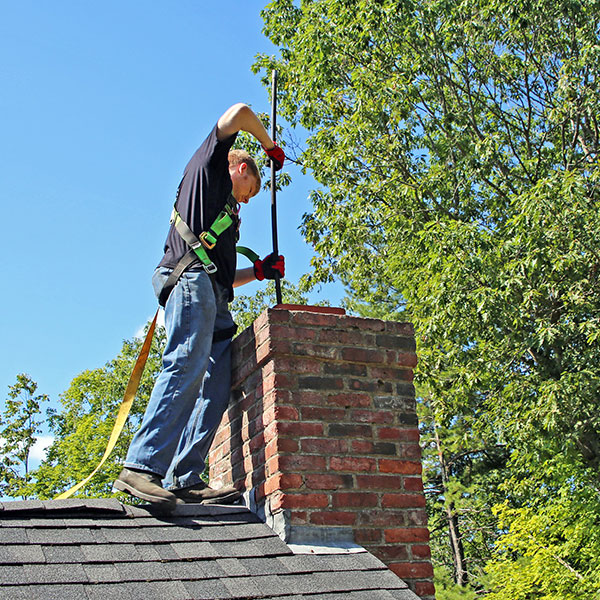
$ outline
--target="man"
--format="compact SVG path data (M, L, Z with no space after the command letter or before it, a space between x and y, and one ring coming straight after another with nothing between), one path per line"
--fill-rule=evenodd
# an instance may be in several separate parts
M229 400L230 390L230 346L235 327L227 305L233 298L233 287L258 279L284 276L284 258L270 254L265 260L255 260L253 267L236 270L236 248L239 204L246 204L260 189L260 174L254 161L245 151L230 150L239 131L247 131L259 141L277 168L281 168L285 157L283 151L276 146L253 111L246 104L236 104L226 111L187 165L177 193L174 215L165 245L165 253L153 276L153 285L160 302L164 304L167 340L163 358L163 369L157 379L139 430L132 440L123 469L114 484L115 488L150 502L172 507L179 502L232 502L241 495L234 487L214 491L201 480L207 454ZM189 246L205 237L199 254Z

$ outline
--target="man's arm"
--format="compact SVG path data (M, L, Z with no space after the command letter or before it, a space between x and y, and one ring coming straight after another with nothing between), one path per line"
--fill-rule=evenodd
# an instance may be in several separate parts
M255 137L265 149L270 149L275 145L262 123L255 114L250 107L243 103L239 103L230 107L219 119L217 125L217 137L221 141L240 131L246 131Z
M253 267L247 267L249 268L237 269L236 271L235 278L233 283L233 287L235 288L256 280L255 272Z

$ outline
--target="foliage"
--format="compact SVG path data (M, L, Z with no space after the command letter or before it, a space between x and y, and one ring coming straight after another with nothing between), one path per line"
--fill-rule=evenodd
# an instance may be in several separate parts
M544 463L542 473L533 480L523 479L514 491L528 500L521 506L515 509L505 502L496 506L500 527L507 527L508 533L499 540L497 557L487 567L496 588L488 597L494 600L510 597L519 600L542 598L546 600L562 600L591 599L600 597L600 502L597 486L593 480L582 481L581 468L550 456ZM511 570L506 568L507 559L511 564Z
M41 499L50 499L85 478L100 461L106 447L132 370L143 340L135 338L125 341L118 356L101 368L84 371L73 380L68 390L61 395L61 410L52 414L48 424L56 440L48 449L46 458L34 473L35 483L31 485L32 494ZM114 450L103 467L77 495L89 497L104 497L111 494L112 484L119 472L133 434L139 426L156 377L160 369L165 337L164 329L158 327L154 337L145 370L127 422Z
M257 291L254 295L250 296L246 295L237 295L234 299L230 307L233 316L235 321L238 325L238 334L253 323L256 319L265 309L276 305L276 290L274 281L268 281L266 286ZM282 302L288 304L299 304L304 305L308 303L308 298L298 287L282 278L281 285Z
M467 581L498 599L559 597L573 581L536 551L543 544L586 580L563 597L588 598L600 585L589 573L600 570L596 553L578 552L568 539L577 539L578 548L596 547L592 524L600 515L596 501L573 500L581 510L572 514L567 492L591 487L591 498L598 497L600 454L600 287L600 229L598 181L600 42L600 3L596 0L462 0L452 3L441 0L274 0L264 9L265 33L279 48L279 57L258 56L255 70L278 68L280 83L279 108L292 125L309 131L301 161L319 184L312 194L313 210L304 217L303 234L316 250L310 282L339 278L348 287L348 305L362 314L413 321L418 332L419 362L417 377L426 454L426 471L435 561L464 586ZM548 528L548 540L529 535L539 525L538 514ZM569 514L570 520L550 518Z
M28 494L28 485L31 480L31 474L29 466L31 451L36 441L36 435L41 433L40 426L44 420L40 417L42 404L48 401L48 396L44 394L36 395L38 385L26 374L19 374L15 385L9 386L9 392L3 411L0 416L0 495L27 498Z
M476 600L477 594L474 590L463 586L459 586L454 583L451 573L443 567L436 568L434 573L435 577L436 600Z
M269 190L271 186L270 175L270 166L271 162L262 148L260 143L249 133L242 131L239 132L233 147L237 149L242 149L249 153L255 160L259 169L262 182L262 190ZM291 183L291 175L284 170L278 173L276 179L276 188L277 192ZM260 119L264 127L270 131L270 116L264 113L257 113L258 118ZM277 143L285 149L285 141L280 140L282 128L279 124L276 131Z

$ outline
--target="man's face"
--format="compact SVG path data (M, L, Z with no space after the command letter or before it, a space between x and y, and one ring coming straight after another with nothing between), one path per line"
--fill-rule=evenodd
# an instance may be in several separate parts
M246 163L241 163L235 166L230 167L229 171L232 182L232 194L236 201L244 204L248 203L249 199L256 195L259 191L259 186L255 177L248 170Z

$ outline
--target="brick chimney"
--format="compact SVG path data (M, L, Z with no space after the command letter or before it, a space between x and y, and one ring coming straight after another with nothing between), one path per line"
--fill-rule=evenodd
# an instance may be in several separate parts
M336 545L359 544L375 555L423 598L433 598L432 570L421 470L421 454L412 378L416 361L413 325L347 316L342 308L281 305L267 310L234 341L233 390L230 406L218 431L209 456L211 484L216 486L233 484L246 491L247 503L290 544Z

